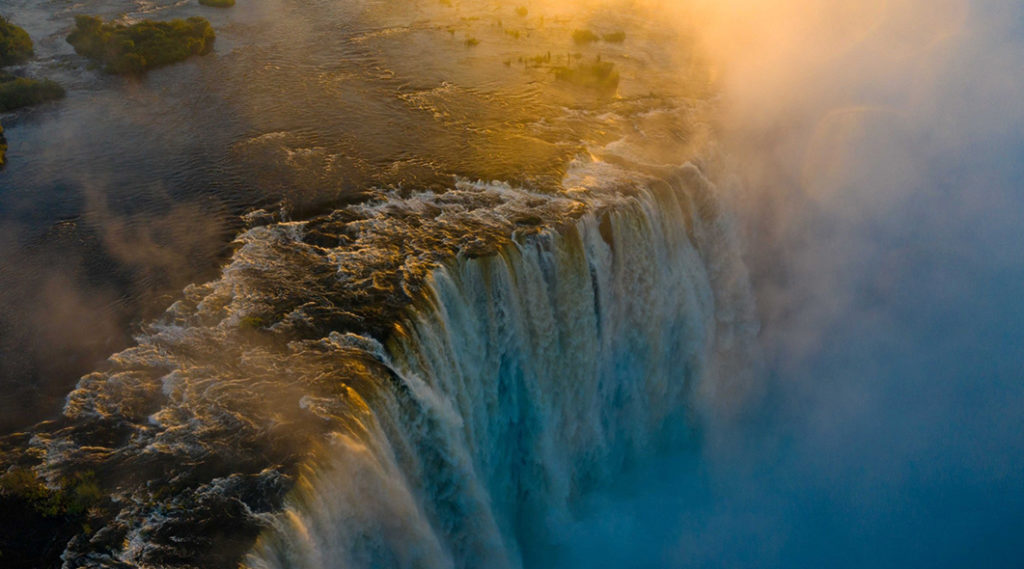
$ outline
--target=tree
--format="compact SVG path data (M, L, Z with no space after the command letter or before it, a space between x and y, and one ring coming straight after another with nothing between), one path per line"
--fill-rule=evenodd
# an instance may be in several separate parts
M26 31L18 26L11 23L4 17L0 15L0 67L22 63L31 58L34 54L32 40Z

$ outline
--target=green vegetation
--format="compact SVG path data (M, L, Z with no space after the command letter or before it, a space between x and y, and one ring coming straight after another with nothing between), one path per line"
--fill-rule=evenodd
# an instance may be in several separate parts
M521 64L526 68L538 69L547 68L553 71L566 70L571 66L574 60L581 60L583 56L581 53L553 54L549 50L547 53L527 57L519 56L517 62ZM506 65L511 65L511 59L508 59ZM596 61L600 61L600 56L598 56ZM554 66L552 62L558 62ZM561 62L565 62L564 66Z
M578 30L573 32L572 33L572 41L579 44L592 43L600 39L597 34L594 33L589 30Z
M60 85L50 80L38 80L22 77L17 77L8 73L0 72L0 112L6 112L64 97L66 92ZM31 38L23 29L11 23L0 15L0 67L25 62L33 56L33 46ZM6 142L0 142L0 168L5 163L2 154L6 151Z
M224 8L231 7L235 5L235 0L199 0L199 4L210 7Z
M65 89L52 80L37 80L0 73L0 112L8 112L24 107L62 98L65 96Z
M519 6L515 8L515 12L518 16L522 17L526 17L528 14L528 8L525 6Z
M0 477L0 509L4 514L0 519L0 565L14 569L28 569L38 567L60 567L60 556L66 545L75 535L92 536L94 529L110 517L110 499L92 471L77 472L61 478L53 485L46 485L31 468L16 466L6 470Z
M626 40L626 35L625 31L617 31L600 35L589 29L575 30L572 35L574 43L579 44L585 44L594 43L598 41L602 41L610 43L622 43Z
M75 474L60 481L60 486L55 489L47 487L31 469L15 468L0 476L0 496L10 500L16 500L27 504L38 514L46 518L65 517L79 518L84 516L90 508L97 507L105 500L105 496L98 483L93 472L89 471Z
M103 22L100 18L82 15L76 17L76 29L66 38L77 53L103 64L106 71L118 74L138 74L150 69L182 61L193 55L204 55L212 51L215 38L215 33L207 20L197 17L161 22L146 20L130 26Z
M3 128L0 124L0 169L4 168L6 164L6 152L8 147L7 144L6 139L3 133Z
M5 112L65 97L65 89L52 80L38 80L22 77L18 77L8 73L0 72L0 112ZM6 165L6 152L8 147L2 126L0 126L0 170Z
M614 91L618 86L620 77L618 72L614 70L614 64L610 62L603 62L599 60L593 63L586 63L580 64L574 68L566 67L557 67L553 68L557 80L569 83L575 86L603 91Z
M480 42L477 38L473 37L469 37L464 42L467 47L473 47L478 46Z
M598 35L589 29L582 30L575 30L572 35L572 38L575 44L584 44L596 42L600 39Z
M526 58L520 57L519 62L527 66L531 66L537 68L550 64L552 60L552 55L550 51L545 54Z
M0 67L22 63L31 58L34 54L32 41L27 32L18 26L11 23L5 18L0 15Z
M257 316L244 316L239 322L239 326L244 329L248 329L257 330L263 328L266 324L265 320L261 317Z
M602 40L609 43L622 43L626 40L626 35L624 31L618 31L602 35Z

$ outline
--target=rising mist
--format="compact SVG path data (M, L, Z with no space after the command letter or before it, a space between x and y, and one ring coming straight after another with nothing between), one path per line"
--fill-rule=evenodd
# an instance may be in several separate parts
M965 567L1016 567L1022 563L1024 440L1024 327L1019 283L1024 282L1024 171L1024 87L1022 9L1009 3L911 0L836 5L828 1L766 1L688 5L679 18L704 23L700 34L722 90L719 124L737 183L731 196L744 227L747 255L761 317L765 390L742 421L719 423L709 430L703 458L666 458L592 504L591 520L577 529L578 546L566 564L696 567Z

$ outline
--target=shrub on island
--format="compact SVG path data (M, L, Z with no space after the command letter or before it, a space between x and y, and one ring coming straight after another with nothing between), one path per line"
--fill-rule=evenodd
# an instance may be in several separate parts
M4 17L0 15L0 67L22 63L31 58L34 53L32 40L26 31L18 26L11 23Z
M199 0L199 4L210 7L224 8L231 7L235 5L235 0Z
M614 70L614 64L610 62L603 62L599 60L593 63L583 63L574 68L566 67L557 67L553 68L556 79L580 87L602 91L616 91L620 78L619 73Z
M573 32L572 37L575 44L586 44L596 42L601 38L598 35L589 29L584 29L580 30L578 29Z
M603 41L610 43L622 43L626 40L626 35L624 31L617 31L610 33L604 34L601 36Z
M52 486L28 468L16 467L8 468L0 477L0 510L5 514L0 519L0 547L3 567L18 568L60 566L60 555L68 541L79 534L94 538L94 527L101 527L110 516L110 498L108 493L102 488L93 471L81 471L64 476Z
M139 74L148 70L182 61L193 55L204 55L212 51L215 38L215 33L207 20L199 17L193 17L162 22L147 20L131 25L105 23L98 17L81 15L76 17L76 27L67 38L77 53L104 65L106 71L118 74Z
M22 77L16 77L5 74L0 74L0 112L6 112L62 98L65 96L65 89L55 82L47 79L38 80Z

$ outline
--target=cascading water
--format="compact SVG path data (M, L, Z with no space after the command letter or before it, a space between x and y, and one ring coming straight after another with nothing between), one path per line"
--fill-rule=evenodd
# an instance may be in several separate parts
M430 272L423 301L409 311L385 345L352 335L331 337L340 344L363 346L388 369L393 388L365 394L349 389L348 428L331 434L314 461L308 462L283 515L278 516L244 563L253 569L346 567L535 567L555 546L577 500L634 463L695 440L701 408L724 366L744 356L755 331L745 273L727 217L721 213L713 187L694 165L688 165L628 191L574 187L588 210L578 219L517 237L493 255L460 257ZM578 168L576 182L594 184L585 168ZM609 179L606 164L598 179Z

